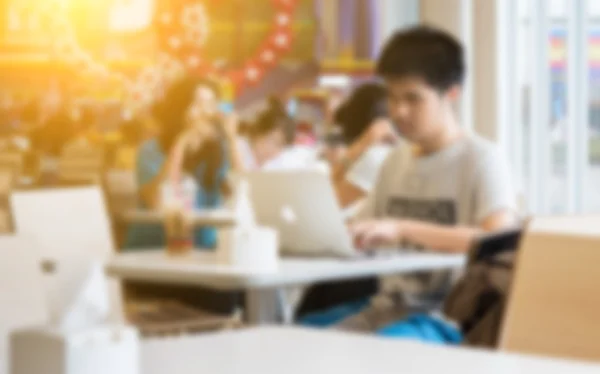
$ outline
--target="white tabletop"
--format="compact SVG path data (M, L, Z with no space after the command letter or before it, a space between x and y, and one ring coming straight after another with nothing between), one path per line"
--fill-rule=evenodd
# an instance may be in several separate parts
M111 275L124 279L143 281L154 281L163 283L194 284L220 289L265 288L300 285L324 281L351 279L376 275L384 275L457 268L464 266L464 256L458 255L423 253L401 253L394 255L370 258L350 259L310 259L286 258L282 259L278 270L268 272L234 267L217 263L213 254L196 252L181 258L170 257L163 250L153 250L115 255L107 265L107 272Z
M529 374L533 373L556 374L591 374L600 372L600 365L521 356L492 352L429 345L413 342L387 339L329 331L310 330L288 327L275 328L265 327L249 330L193 337L147 341L142 344L142 374L163 374L168 373L187 374L208 373L231 374L277 374L281 373L292 374L320 373L367 374L377 373L428 374L457 373L462 374Z
M232 226L235 222L235 217L231 212L224 210L209 210L203 211L197 210L192 213L192 221L195 226L213 226L217 227L228 226ZM162 224L164 221L164 212L160 210L149 211L141 210L134 210L123 213L122 218L125 222L152 224Z

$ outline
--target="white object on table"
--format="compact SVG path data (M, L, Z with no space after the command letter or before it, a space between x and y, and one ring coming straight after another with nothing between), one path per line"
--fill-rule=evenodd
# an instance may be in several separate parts
M276 271L279 265L278 236L278 232L270 228L264 227L253 227L249 228L241 228L223 229L218 232L218 245L217 252L219 264L224 265L237 266L242 268L253 269L257 271Z
M20 330L13 333L11 337L11 374L31 374L35 373L54 374L140 374L139 338L137 330L131 327L106 325L80 331L67 333L48 327L42 327Z
M194 226L212 226L216 227L231 226L235 224L235 217L233 213L225 210L208 210L204 211L196 210L192 213L192 222ZM165 212L161 210L148 211L140 210L135 210L124 212L121 218L128 223L155 224L161 224L164 222Z
M369 258L351 259L316 259L282 258L277 270L269 271L260 271L237 266L218 265L215 254L209 253L194 252L183 257L171 257L163 250L150 250L116 255L107 263L107 270L110 275L127 280L147 281L188 285L196 285L223 290L236 290L243 289L248 291L246 307L250 322L257 323L272 322L276 313L273 309L273 291L283 287L303 285L327 281L338 281L366 277L459 268L465 264L465 257L461 255L426 253L401 253L393 255Z
M201 368L201 372L227 374L252 373L274 374L339 373L349 374L392 373L431 374L447 373L476 374L484 373L497 374L541 373L550 374L592 374L600 372L600 365L515 355L486 351L429 345L420 343L332 331L312 330L289 327L274 328L265 327L239 331L234 331L211 335L180 338L176 340L153 340L142 343L142 373L147 374L161 374L165 373L194 374Z
M278 232L271 228L258 226L255 220L253 207L249 195L250 186L246 180L242 180L237 183L234 197L231 201L232 205L230 210L236 215L236 226L219 231L217 254L219 264L238 266L259 271L276 271L279 264L279 240Z

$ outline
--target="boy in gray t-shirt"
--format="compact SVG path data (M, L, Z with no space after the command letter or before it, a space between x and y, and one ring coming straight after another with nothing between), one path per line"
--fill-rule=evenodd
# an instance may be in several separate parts
M390 154L382 167L377 183L362 211L351 227L357 246L363 248L396 245L416 250L433 249L438 251L458 253L466 252L475 235L483 231L499 230L516 223L516 199L507 165L494 145L480 137L466 132L460 127L453 109L459 97L465 72L462 46L454 38L442 31L426 27L418 27L397 33L387 42L377 64L377 73L384 79L388 92L388 111L399 132L408 142ZM402 318L409 311L430 309L439 303L450 286L448 271L386 278L382 282L380 295L376 296L366 310L343 321L338 327L356 330L373 331Z

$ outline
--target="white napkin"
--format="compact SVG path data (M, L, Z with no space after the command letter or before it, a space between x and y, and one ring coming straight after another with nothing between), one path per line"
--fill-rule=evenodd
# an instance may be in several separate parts
M235 192L235 196L232 202L233 204L233 210L238 228L248 229L256 226L255 214L250 197L250 186L247 180L242 179L239 182Z
M102 265L99 261L93 263L83 264L79 260L72 261L61 261L59 267L55 269L54 273L48 275L51 279L50 299L51 323L62 332L79 331L106 323L110 314L110 307L108 283Z
M237 184L234 196L229 207L236 217L236 227L224 229L218 231L218 257L220 263L258 271L272 271L278 269L278 231L265 227L261 227L257 224L254 211L250 197L250 187L247 180L241 179Z

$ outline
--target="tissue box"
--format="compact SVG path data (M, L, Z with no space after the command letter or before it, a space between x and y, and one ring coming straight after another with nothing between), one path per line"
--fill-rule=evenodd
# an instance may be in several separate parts
M140 374L140 367L139 338L137 330L131 327L106 325L87 329L80 331L67 333L59 331L50 327L43 327L19 330L14 332L11 336L11 374L33 374L37 373L50 374Z
M266 227L254 227L244 228L236 227L238 228L224 229L219 231L218 253L219 263L238 267L254 271L277 271L279 263L279 239L277 230Z

